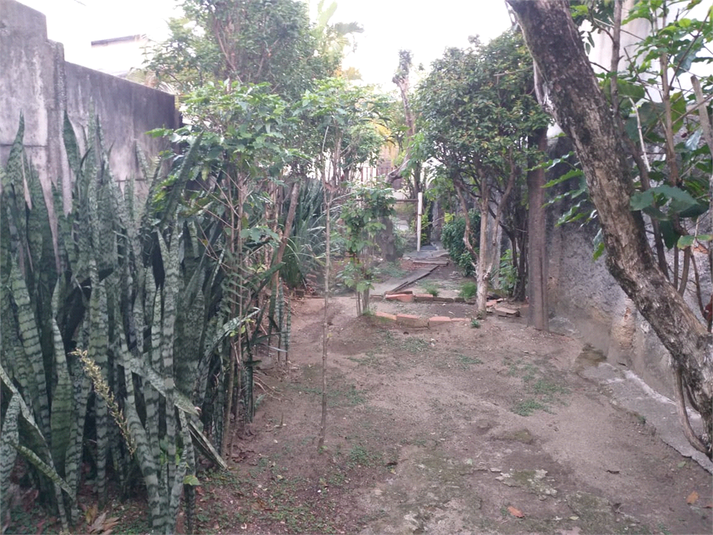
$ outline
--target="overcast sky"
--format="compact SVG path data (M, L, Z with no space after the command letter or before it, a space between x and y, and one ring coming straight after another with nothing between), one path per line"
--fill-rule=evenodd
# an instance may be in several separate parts
M364 28L364 33L357 35L357 50L349 55L345 64L359 69L365 82L380 83L389 89L391 77L397 66L399 49L411 50L416 64L422 63L426 66L450 46L465 47L469 35L480 35L485 42L509 28L510 20L503 0L337 0L338 8L331 22L359 22ZM145 33L155 40L166 38L166 21L175 14L176 0L18 0L44 13L47 17L49 38L64 43L66 60L86 65L91 41Z

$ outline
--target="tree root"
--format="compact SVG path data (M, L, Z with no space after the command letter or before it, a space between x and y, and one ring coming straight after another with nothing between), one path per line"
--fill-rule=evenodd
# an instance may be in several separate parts
M709 445L707 446L700 437L697 436L691 426L686 407L685 395L683 389L683 379L681 371L679 367L674 367L675 379L674 383L676 396L676 405L679 418L685 436L690 444L698 451L705 454L708 458L712 458L713 453Z

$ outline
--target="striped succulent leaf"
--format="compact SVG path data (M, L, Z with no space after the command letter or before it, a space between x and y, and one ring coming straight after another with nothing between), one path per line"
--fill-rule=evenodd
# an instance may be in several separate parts
M7 409L3 417L3 421L2 428L0 432L0 510L7 511L8 507L6 496L5 494L10 487L10 476L15 464L17 450L13 445L19 443L19 438L18 423L20 411L20 398L19 394L13 394L10 399Z
M79 466L75 464L65 468L65 462L68 448L71 441L72 424L74 416L73 397L73 386L68 367L63 340L55 317L58 306L58 298L60 291L60 285L59 280L55 287L52 300L52 308L53 316L51 320L54 349L54 369L57 379L52 396L52 403L50 420L52 432L52 457L59 473L66 476L68 472L79 471Z
M103 379L107 381L109 364L107 351L109 345L108 334L109 328L107 298L104 281L99 280L95 261L91 257L89 261L91 288L91 294L89 306L89 316L90 330L88 352L90 359L96 363L100 370ZM95 412L96 416L95 423L97 447L97 492L101 503L106 499L106 467L109 444L108 439L108 429L109 423L107 406L104 400L96 395L95 400Z
M2 439L18 451L57 487L65 491L71 500L74 501L74 496L72 490L66 482L56 471L46 439L37 425L32 412L10 379L4 367L0 364L0 380L11 393L13 399L17 399L19 406L19 415L25 423L25 428L29 434L24 440L25 443L34 445L36 451L20 443L24 438L18 435L17 442L10 432L7 436L3 433ZM67 529L63 500L58 500L60 515L63 521L63 527Z
M176 448L176 422L174 404L175 379L173 359L176 313L176 294L178 289L179 279L178 253L180 236L174 236L174 240L170 249L163 236L159 231L158 236L164 268L164 282L162 286L163 302L163 312L161 320L161 355L163 364L164 394L166 401L166 408L164 416L166 429L165 438L167 447L166 478L169 486L174 479L176 468L175 462Z
M50 437L50 429L49 406L43 353L40 341L40 335L27 288L24 279L16 267L11 270L10 285L11 294L17 309L18 325L23 350L26 358L30 363L32 374L29 379L29 387L33 402L33 406L44 437Z

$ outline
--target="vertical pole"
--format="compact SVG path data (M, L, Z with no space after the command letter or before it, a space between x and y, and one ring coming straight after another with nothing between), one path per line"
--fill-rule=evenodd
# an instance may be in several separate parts
M417 226L416 224L417 232L417 251L421 251L421 229L422 231L421 223L421 219L423 211L423 193L418 191L418 197L417 220Z

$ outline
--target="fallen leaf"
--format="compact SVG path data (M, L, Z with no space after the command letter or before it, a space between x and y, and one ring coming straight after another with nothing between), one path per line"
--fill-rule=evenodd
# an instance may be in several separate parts
M512 516L519 518L523 518L524 514L519 510L512 506L508 506L508 510Z
M696 503L699 498L698 492L694 491L692 492L691 492L686 500L686 503L690 505Z
M710 503L704 506L704 508L708 508L713 509L713 502Z

